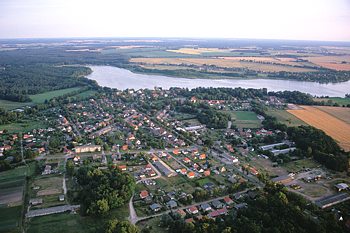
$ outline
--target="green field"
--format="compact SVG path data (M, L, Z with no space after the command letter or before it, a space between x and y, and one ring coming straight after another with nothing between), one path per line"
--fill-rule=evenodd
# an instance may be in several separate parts
M18 167L14 169L6 171L0 173L0 191L5 192L9 188L17 188L17 187L21 188L25 183L25 175L30 176L34 174L35 168L35 163L31 163L28 167L24 166ZM22 216L22 212L23 204L13 207L7 207L4 205L0 207L0 232L20 232L20 228Z
M255 113L251 111L232 111L228 112L230 113L232 120L233 125L235 125L239 128L259 128L261 127L261 123L259 119L257 117L256 113Z
M46 101L44 100L49 100L56 97L71 93L72 92L77 91L81 89L81 87L73 87L75 88L70 88L52 91L47 92L39 94L29 96L32 101L33 102L24 102L26 103L10 101L6 100L1 100L0 98L0 107L5 109L6 110L11 110L24 107L26 106L30 106L34 104L38 104L43 103ZM95 91L89 90L78 94L75 96L83 97L87 97L92 95L96 93Z
M56 97L71 93L72 92L77 91L81 89L81 87L73 87L75 88L70 88L58 90L46 92L44 93L34 95L30 95L31 101L37 104L46 102L45 101L45 100L49 100Z
M64 214L57 214L40 217L31 218L28 223L28 227L27 232L30 233L63 233L61 232L70 233L77 233L82 232L86 233L93 232L99 232L101 226L96 224L96 222L91 218L86 217L82 217L78 214L62 213Z
M10 101L6 100L1 100L0 98L0 107L6 110L11 110L24 107L27 106L29 106L33 104L32 102L26 102L26 103Z
M291 114L285 110L268 109L267 114L276 118L278 119L276 120L290 127L303 125L307 125L307 124L298 118Z
M146 221L144 221L137 223L137 226L141 229L147 228L151 230L149 231L152 233L162 233L166 232L165 228L160 227L160 223L161 217L155 217L157 218L152 218Z
M6 208L0 207L0 232L20 232L21 216L22 206L15 206L17 207Z
M329 97L331 98L314 98L314 101L319 102L323 101L327 103L333 104L336 103L340 105L341 106L350 104L350 98L333 97Z
M44 128L46 127L45 123L41 121L27 120L21 120L23 121L4 125L0 125L0 130L5 130L5 129L9 131L9 133L27 132L37 128Z
M73 96L73 97L86 98L94 95L98 92L93 90L88 90L86 91L85 91Z
M285 167L288 172L297 172L306 168L314 168L320 165L312 159L302 159L300 160L299 160L291 162L284 164L283 163L283 167Z

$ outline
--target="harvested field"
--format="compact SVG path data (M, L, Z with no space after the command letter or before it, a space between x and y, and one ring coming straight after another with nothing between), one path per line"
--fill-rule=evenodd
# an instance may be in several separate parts
M181 49L173 50L167 50L165 51L171 52L185 54L195 55L199 55L203 53L218 52L230 52L230 50L228 49L210 48L179 48Z
M15 206L17 202L18 203L21 204L23 196L23 186L16 186L18 187L13 187L4 189L0 189L0 205L4 205Z
M244 56L245 57L220 57L218 58L223 59L237 61L245 61L264 62L268 62L278 64L294 66L292 65L298 65L297 60L294 58L287 58L269 57L251 57L253 56L248 57Z
M336 70L349 71L350 71L350 56L318 56L314 57L310 57L304 58L311 62L317 65L322 67Z
M339 119L345 122L350 125L350 108L338 107L322 106L318 106L317 108Z
M315 107L307 106L302 106L303 110L287 110L287 111L300 119L310 125L322 130L327 134L337 141L340 146L346 151L350 151L350 124L347 123Z
M42 196L58 194L62 193L62 177L43 177L45 178L36 179L34 182L33 187L35 186L39 186L40 188L36 194L36 196Z
M213 65L218 67L227 68L238 68L264 72L277 72L281 71L294 72L306 72L315 71L312 69L295 67L286 65L272 64L266 64L254 62L229 59L211 58L133 58L129 61L135 63L158 65L184 65L182 64L191 65L195 65L199 66L208 65Z

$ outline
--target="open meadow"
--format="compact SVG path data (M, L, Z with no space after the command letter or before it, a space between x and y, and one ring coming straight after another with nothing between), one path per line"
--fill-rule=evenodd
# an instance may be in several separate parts
M324 111L323 111L316 107L306 106L302 106L302 109L296 110L287 110L287 111L300 119L310 125L322 130L327 134L337 141L340 146L346 151L350 151L350 124ZM348 108L343 108L346 109Z
M304 125L308 125L306 123L292 114L285 110L275 109L270 108L267 112L267 114L276 118L278 122L282 123L288 126L289 127Z

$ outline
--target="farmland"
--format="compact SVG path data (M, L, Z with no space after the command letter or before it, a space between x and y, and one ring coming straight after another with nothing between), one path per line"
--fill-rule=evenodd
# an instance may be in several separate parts
M317 65L322 67L336 70L349 71L350 71L350 56L319 56L315 57L311 57L305 58L309 61Z
M339 119L347 123L348 124L350 124L350 108L337 107L319 106L317 108Z
M275 64L269 64L253 62L242 60L223 59L217 58L132 58L129 62L135 63L148 64L152 64L157 65L157 64L180 65L184 64L191 65L201 66L205 65L210 66L215 66L223 68L234 68L247 69L255 71L272 72L286 71L291 72L304 72L315 71L310 68L304 68L285 65Z
M349 151L350 149L350 125L347 123L315 107L307 106L302 106L303 109L299 110L288 110L288 112L310 125L322 130L327 134L337 141L338 143L344 150Z
M57 233L64 232L68 233L91 232L96 232L97 227L91 219L86 217L82 217L78 214L62 213L63 214L58 214L40 217L29 219L29 227L27 231L29 233L34 233L39 232L46 233L44 232L51 233Z
M23 204L23 195L25 187L25 177L34 174L34 162L27 167L25 166L18 167L12 170L6 171L0 173L0 232L19 232L22 223L21 223Z

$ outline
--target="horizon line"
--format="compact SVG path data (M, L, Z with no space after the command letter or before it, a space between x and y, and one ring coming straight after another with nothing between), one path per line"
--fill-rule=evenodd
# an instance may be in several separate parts
M160 36L75 36L69 37L63 36L65 37L8 37L0 38L0 40L31 40L64 39L124 39L128 38L139 39L188 39L211 40L254 40L277 41L288 41L311 42L323 42L350 43L350 40L347 41L343 40L325 40L303 39L290 39L262 38L243 38L236 37L238 38L228 37L182 37Z

